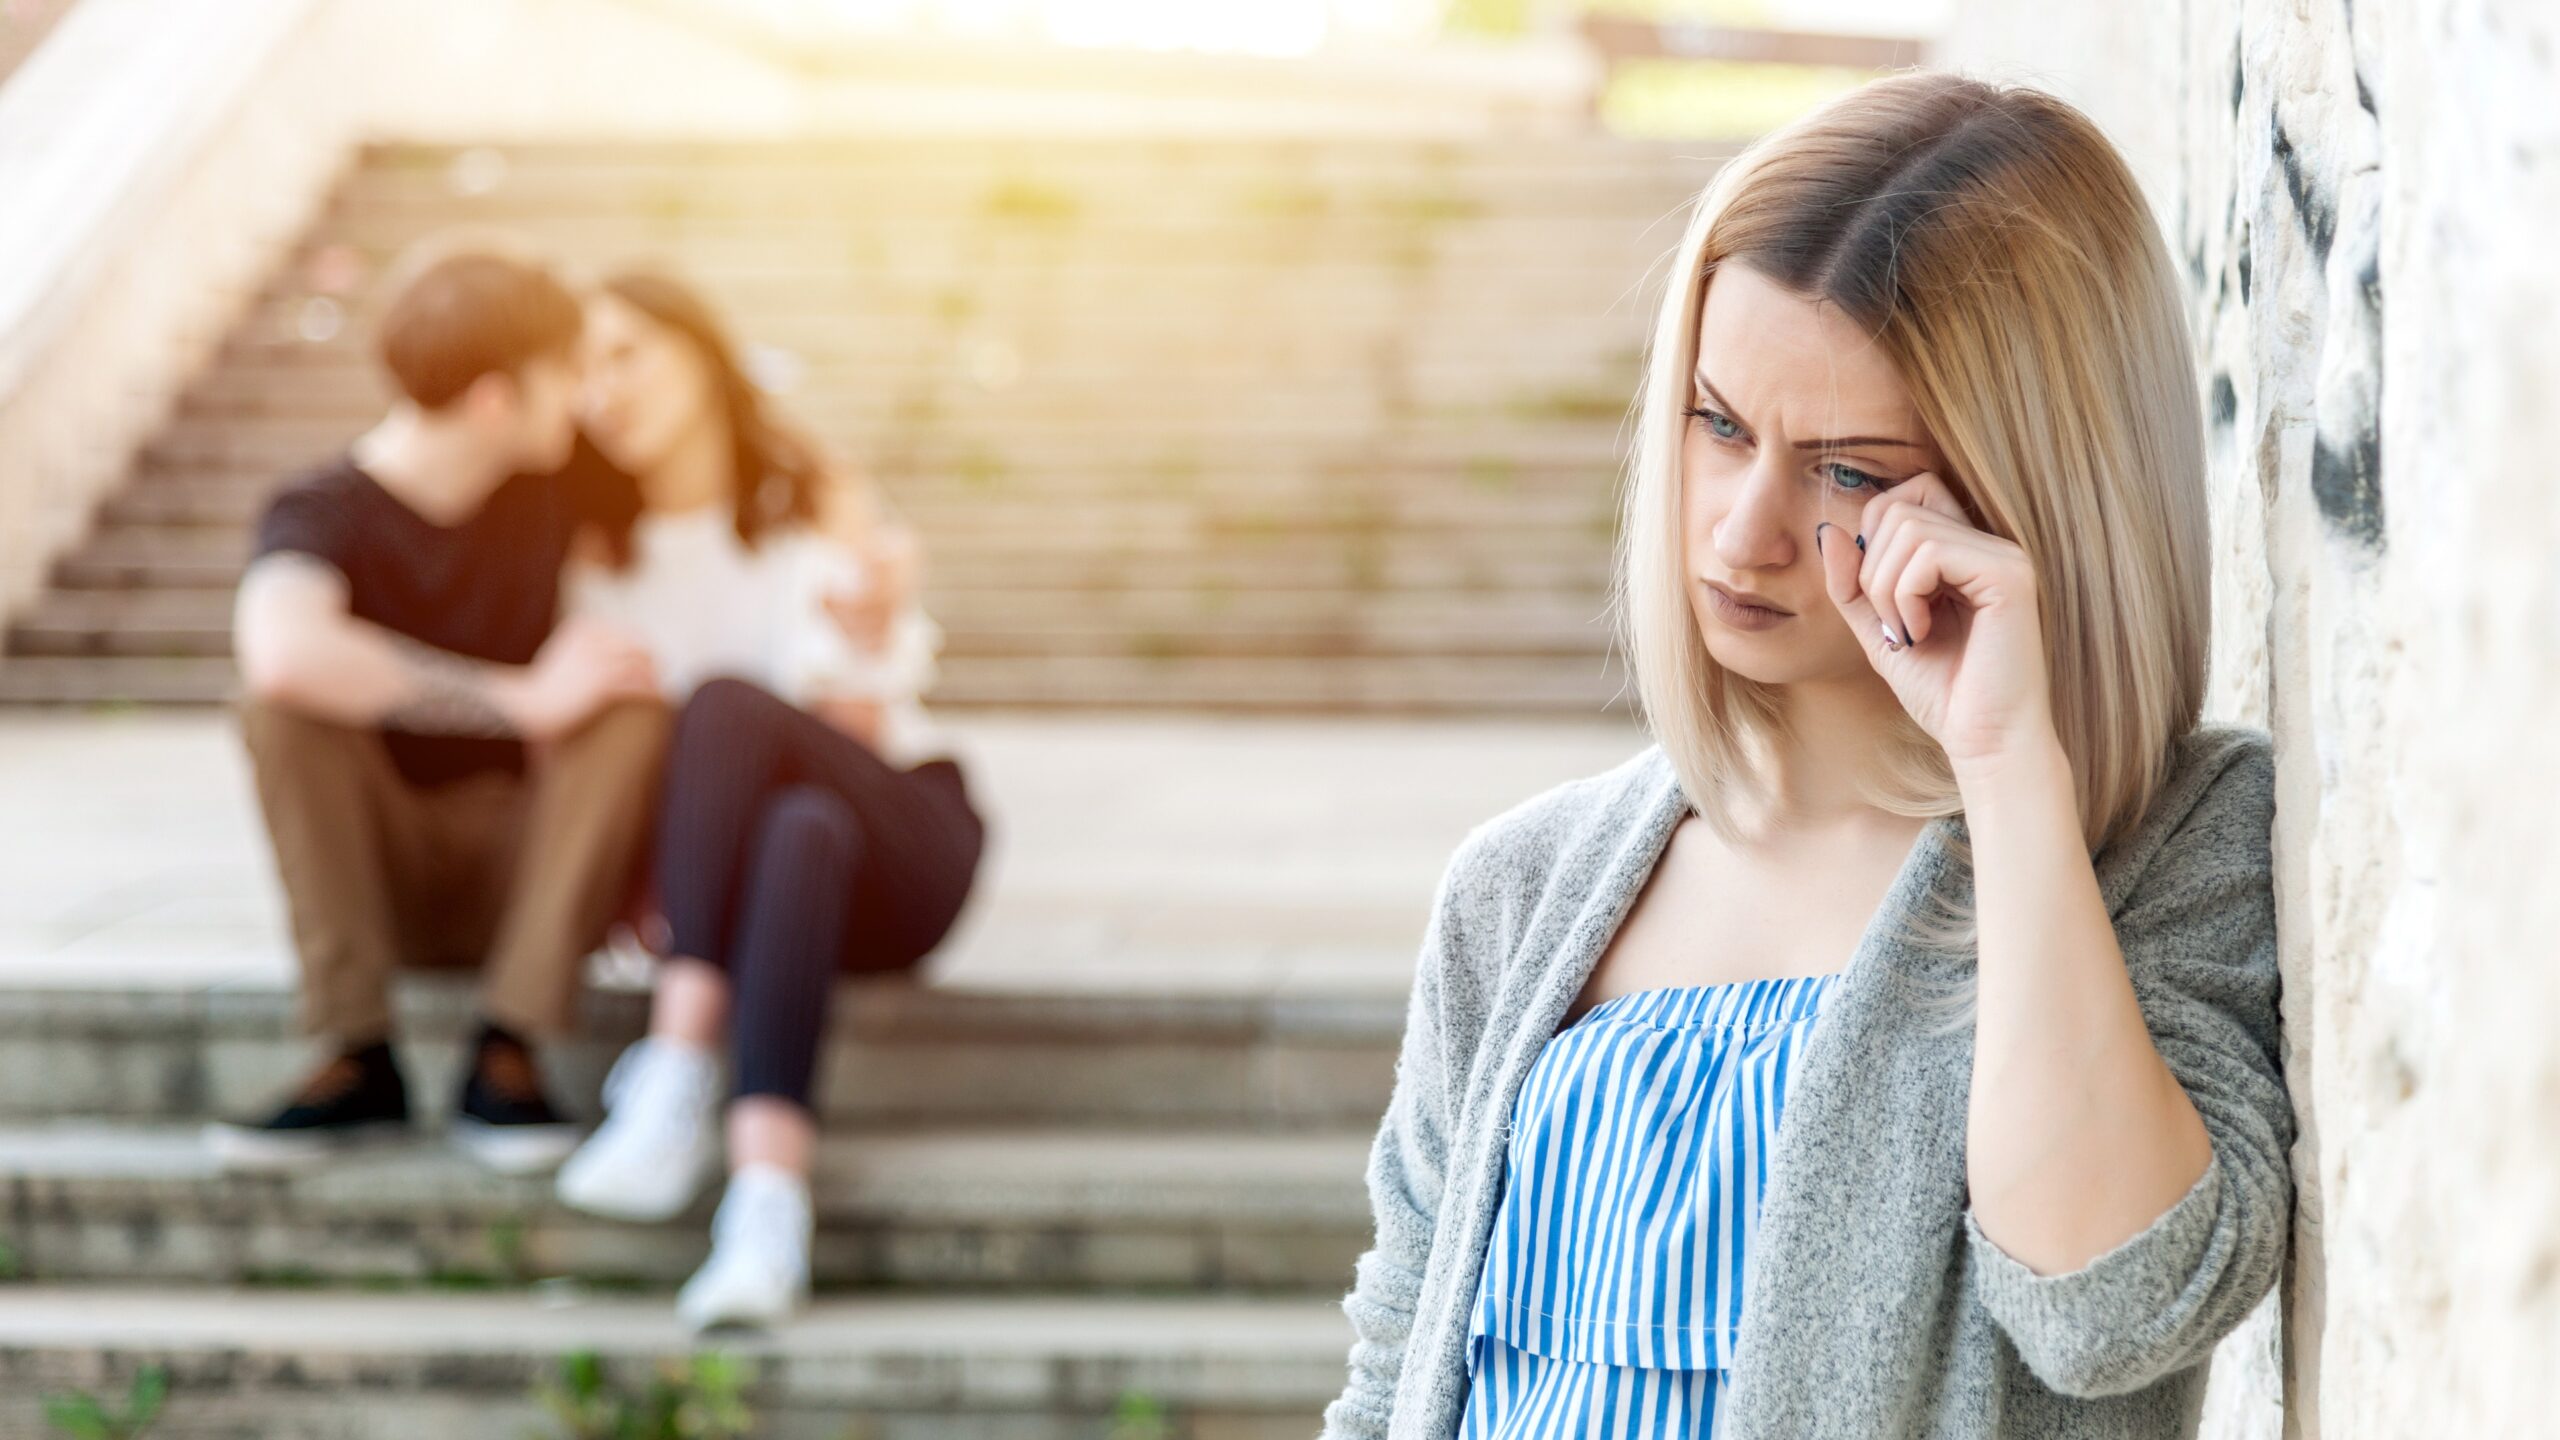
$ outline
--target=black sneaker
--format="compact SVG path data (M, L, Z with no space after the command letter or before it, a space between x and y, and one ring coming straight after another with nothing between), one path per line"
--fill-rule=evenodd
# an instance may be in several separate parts
M474 1049L453 1127L454 1142L486 1167L504 1174L531 1174L555 1167L574 1150L582 1137L580 1128L566 1120L549 1102L532 1054L522 1042L499 1027L484 1025Z
M367 1145L407 1138L411 1133L409 1109L403 1079L388 1044L379 1042L336 1057L311 1074L282 1106L264 1120L217 1122L207 1127L207 1142L221 1164L233 1169L276 1169L311 1163Z

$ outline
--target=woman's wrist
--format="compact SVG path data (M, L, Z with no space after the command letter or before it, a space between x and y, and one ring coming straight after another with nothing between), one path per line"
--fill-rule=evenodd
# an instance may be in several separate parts
M2077 795L2069 759L2051 725L2038 725L2009 740L1968 755L1950 757L1950 766L1970 812L1978 799L1997 802L2020 792L2034 792L2057 786L2065 793Z
M2013 837L2025 839L2030 845L2084 843L2076 777L2057 737L2049 735L1957 762L1955 768L1967 829L1979 858L1986 844L1997 848Z

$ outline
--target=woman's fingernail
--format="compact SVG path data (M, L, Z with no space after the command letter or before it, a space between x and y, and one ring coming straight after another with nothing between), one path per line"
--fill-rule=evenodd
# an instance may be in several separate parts
M1902 643L1896 636L1892 626L1887 622L1880 620L1879 624L1887 641L1889 648L1897 651L1902 647Z
M1860 533L1855 536L1857 546L1862 553L1866 549L1863 533Z
M1816 532L1817 547L1818 553L1823 551L1824 532L1829 526L1829 522L1818 522Z

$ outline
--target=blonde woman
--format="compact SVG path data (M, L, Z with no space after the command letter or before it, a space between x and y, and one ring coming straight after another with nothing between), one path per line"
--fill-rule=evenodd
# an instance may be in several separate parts
M1619 613L1653 744L1610 772L1554 788L1478 826L1448 862L1425 937L1392 1098L1368 1166L1378 1237L1356 1268L1349 1386L1325 1415L1331 1437L2150 1437L2180 1434L2212 1348L2273 1286L2287 1250L2293 1122L2279 1066L2269 743L2262 731L2202 723L2210 589L2200 406L2175 271L2127 166L2082 114L2039 92L1921 73L1874 82L1756 145L1722 171L1696 205L1649 351L1618 571Z

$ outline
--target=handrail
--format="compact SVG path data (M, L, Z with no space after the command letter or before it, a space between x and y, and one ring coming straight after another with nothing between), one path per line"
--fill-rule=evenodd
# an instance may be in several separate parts
M78 0L20 0L14 4L0 6L0 84L5 84L9 76L23 64Z
M275 67L315 14L322 0L240 0L175 6L160 0L78 0L0 90L0 325L0 614L31 595L48 560L76 534L193 367L204 336L216 333L322 192L346 146L319 115L273 84Z

